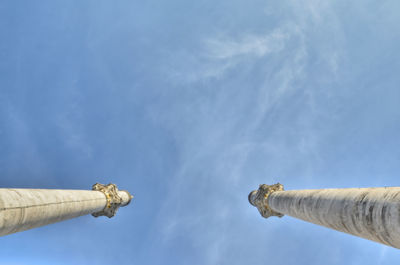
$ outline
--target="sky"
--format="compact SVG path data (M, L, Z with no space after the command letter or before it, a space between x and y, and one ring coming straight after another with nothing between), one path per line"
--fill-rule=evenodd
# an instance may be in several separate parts
M85 216L0 238L0 264L205 264L209 265L264 264L396 264L399 250L289 217L264 219L248 202L247 195L261 184L283 183L286 190L332 188L400 186L400 52L400 1L333 1L203 0L137 1L119 0L23 1L2 0L0 6L0 188L90 189L94 183L113 183L136 196L130 205L120 209L114 218Z

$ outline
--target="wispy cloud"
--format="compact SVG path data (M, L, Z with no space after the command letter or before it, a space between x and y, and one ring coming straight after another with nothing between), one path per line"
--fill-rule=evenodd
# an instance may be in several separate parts
M207 49L206 48L207 54L211 59L215 59L219 60L224 59L231 59L235 57L242 56L250 56L261 57L271 53L280 51L284 46L285 41L288 37L288 35L279 29L271 33L264 35L248 35L244 36L237 40L224 38L218 38L210 39L205 41Z
M229 220L235 217L238 208L235 204L243 200L247 208L246 194L242 194L245 180L249 177L244 174L244 169L248 164L249 158L255 151L268 152L276 152L276 139L273 133L278 128L271 128L269 133L256 140L259 130L265 126L265 122L269 123L269 116L275 108L280 108L280 102L291 96L296 89L294 82L302 78L305 60L307 55L302 38L297 29L292 31L279 29L269 34L263 35L243 36L236 40L216 38L205 42L205 53L197 60L205 62L195 75L191 75L191 69L186 69L181 76L186 77L189 72L190 82L202 82L213 77L236 80L239 84L243 84L243 78L253 78L248 76L233 77L234 67L251 67L258 65L263 68L253 77L257 80L254 88L237 85L231 87L215 88L215 93L209 98L171 106L171 114L179 113L180 118L163 118L163 114L153 116L172 122L165 125L179 136L185 127L181 123L189 119L197 119L185 132L186 138L177 136L181 158L181 166L171 183L168 194L162 205L159 222L164 243L171 243L182 233L203 251L208 264L221 264L224 253L229 249L228 238L225 234L229 227ZM280 52L289 56L280 62L277 67L268 65L268 58ZM181 116L185 109L191 109L189 116ZM302 141L302 148L305 148L306 142ZM188 79L182 81L185 85Z
M168 69L164 69L168 74L170 81L177 82L191 83L215 78L219 79L224 77L228 71L242 63L248 63L252 61L261 59L270 55L278 53L284 48L287 41L289 41L290 33L280 28L273 31L262 34L245 34L236 39L222 34L202 40L203 45L202 49L193 53L186 51L179 51L172 56Z
M261 34L245 34L233 37L221 33L200 41L203 45L198 53L180 52L170 60L173 67L167 71L175 85L184 87L189 101L174 101L169 105L170 113L157 113L151 116L165 126L176 136L181 164L168 189L168 195L163 202L157 223L160 225L164 244L174 242L178 234L182 234L206 253L207 264L221 264L226 251L232 251L233 245L229 242L232 236L227 233L236 227L231 220L244 221L245 215L237 216L237 212L243 213L248 206L246 196L250 189L249 184L269 181L268 172L278 173L289 172L290 168L303 164L302 169L306 173L310 159L318 159L318 148L319 138L311 125L317 114L310 105L309 97L314 97L315 90L305 85L304 81L312 74L310 66L314 63L309 51L308 32L310 26L303 16L297 21L288 21L271 31ZM338 67L338 58L336 53L333 61L325 54L317 54L318 59L332 65L332 72ZM205 82L208 88L208 96L201 95L201 101L197 97ZM292 108L289 104L297 102L297 97L302 97L306 101Z

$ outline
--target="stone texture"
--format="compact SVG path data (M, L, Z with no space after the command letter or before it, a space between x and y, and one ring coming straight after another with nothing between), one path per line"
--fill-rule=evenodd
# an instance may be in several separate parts
M102 216L106 216L110 218L114 216L115 216L116 212L120 206L124 206L128 204L130 204L129 203L133 197L126 191L119 191L116 185L111 183L107 185L97 183L92 186L92 190L98 191L102 192L105 196L107 201L106 205L102 211L96 212L91 214L95 217Z
M266 206L276 212L287 215L309 222L367 239L391 246L396 248L400 248L400 187L386 187L384 188L361 188L306 190L276 191L269 194L262 207Z
M251 204L257 208L262 216L266 218L273 216L281 217L284 215L280 213L271 209L268 204L268 198L271 193L278 191L283 191L283 185L279 183L273 185L269 185L263 184L259 186L259 189L251 192L248 197L250 204Z
M0 191L0 236L22 231L41 226L73 218L80 216L103 211L108 205L108 200L104 193L100 191L80 190L61 190L39 189L6 189L2 188ZM132 198L129 193L122 191L117 191L121 200L121 206L127 205Z

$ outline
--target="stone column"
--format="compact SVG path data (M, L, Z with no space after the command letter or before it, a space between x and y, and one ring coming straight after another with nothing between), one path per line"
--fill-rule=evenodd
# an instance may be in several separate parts
M96 183L91 190L62 190L40 189L10 189L4 188L0 189L0 236L22 231L41 226L73 218L84 215L91 214L96 217L104 215L110 218L115 215L117 209L121 206L127 206L133 197L126 191L119 191L114 184L103 185Z
M254 191L249 194L249 201L253 206L257 207L261 215L266 218L273 216L281 217L287 215L309 222L367 239L391 246L396 248L400 248L400 187L366 188L329 189L307 190L299 190L283 191L283 185L279 184L271 185L260 185L259 189Z

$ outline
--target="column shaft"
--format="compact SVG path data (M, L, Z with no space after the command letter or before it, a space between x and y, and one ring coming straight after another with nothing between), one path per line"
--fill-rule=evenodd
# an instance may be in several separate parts
M0 189L0 236L22 231L88 214L92 214L97 217L103 215L110 217L114 216L118 207L127 205L133 197L126 191L119 191L114 184L106 185L97 184L93 186L102 188L102 190L62 190L40 189Z
M388 187L386 188L360 188L338 189L304 190L279 191L273 192L267 197L267 204L272 210L282 214L291 216L309 222L378 242L398 248L400 248L400 187Z

